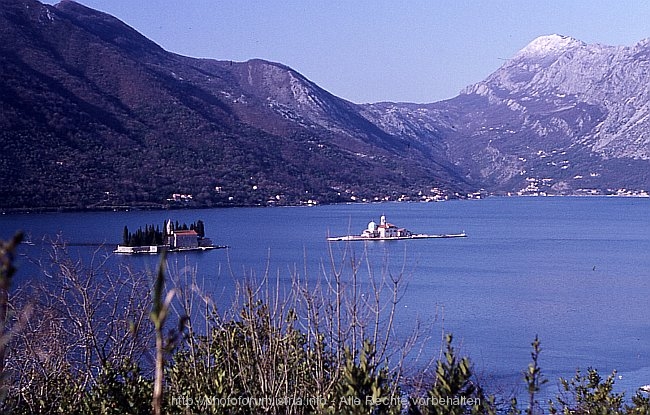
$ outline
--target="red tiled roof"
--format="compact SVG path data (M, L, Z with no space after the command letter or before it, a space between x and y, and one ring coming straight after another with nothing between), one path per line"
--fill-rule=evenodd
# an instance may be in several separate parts
M179 231L174 231L174 234L178 235L197 236L199 235L193 230L177 230Z

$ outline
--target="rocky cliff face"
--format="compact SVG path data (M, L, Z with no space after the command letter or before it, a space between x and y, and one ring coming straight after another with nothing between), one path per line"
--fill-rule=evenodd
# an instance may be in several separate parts
M521 51L512 59L486 80L468 88L464 93L486 96L495 103L504 103L514 110L525 113L531 110L543 110L529 107L528 103L537 97L549 112L574 108L581 104L594 107L600 112L598 124L588 131L584 131L575 141L585 145L605 158L619 158L650 159L650 124L648 118L650 114L650 40L644 40L631 47L620 47L597 45L589 45L569 37L551 35L538 38ZM576 117L574 124L580 127L584 119Z
M446 149L448 158L467 173L467 178L491 190L528 193L592 193L621 188L649 189L650 129L649 94L650 82L650 41L642 41L631 47L589 45L567 36L549 35L534 40L485 80L463 90L459 96L451 100L423 106L376 104L366 107L365 115L388 131L420 140L435 136Z

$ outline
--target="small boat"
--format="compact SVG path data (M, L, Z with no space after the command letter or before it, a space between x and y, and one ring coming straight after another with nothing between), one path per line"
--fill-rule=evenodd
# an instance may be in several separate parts
M344 236L328 237L326 241L380 241L393 240L416 239L445 238L458 238L467 237L465 232L453 234L428 234L414 233L404 228L400 228L386 221L386 218L383 214L380 219L380 224L378 225L372 220L360 235L348 235Z

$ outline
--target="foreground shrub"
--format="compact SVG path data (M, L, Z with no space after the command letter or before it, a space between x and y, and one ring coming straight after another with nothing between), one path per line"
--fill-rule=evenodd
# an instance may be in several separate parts
M106 257L96 252L87 265L69 255L65 244L56 241L52 245L47 262L40 263L43 274L36 284L23 286L11 299L15 329L12 333L5 372L9 385L4 407L16 413L88 413L90 407L98 407L93 402L104 399L106 408L123 405L119 394L108 394L101 399L97 391L106 386L105 381L114 378L115 390L120 389L115 383L126 385L136 376L147 378L151 373L131 370L128 365L149 366L152 328L148 322L150 278L145 274L122 269L118 272L108 270L105 265ZM30 318L25 318L21 310L30 309ZM146 395L144 390L133 394Z
M616 372L603 379L595 369L589 367L587 374L583 374L578 370L571 380L560 379L562 394L549 403L551 414L601 415L615 415L626 414L633 415L650 414L650 399L638 393L632 398L632 405L625 405L624 393L614 393L614 388Z
M209 334L189 339L187 346L175 354L168 370L167 407L171 413L181 413L188 407L200 408L203 413L222 413L241 414L254 412L277 413L299 413L306 410L319 410L321 401L317 397L323 383L330 383L334 367L332 359L326 355L322 341L310 345L303 334L294 327L295 318L290 315L280 326L275 324L267 304L251 300L242 309L239 321L223 321L215 319Z
M474 382L470 360L466 357L459 358L452 344L453 336L449 333L446 337L446 347L443 359L438 360L436 368L436 377L433 385L424 397L412 396L409 403L409 414L436 415L489 414L496 413L493 397L487 397L479 386Z
M335 387L328 400L330 404L327 412L334 414L342 413L351 414L399 414L401 410L401 401L397 392L399 389L392 388L389 371L385 368L380 368L375 359L375 352L374 345L366 340L357 360L347 349L345 355L345 362Z

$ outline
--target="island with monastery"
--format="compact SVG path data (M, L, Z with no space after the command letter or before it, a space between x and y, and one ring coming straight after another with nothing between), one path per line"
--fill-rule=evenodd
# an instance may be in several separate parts
M112 252L120 254L156 254L164 251L171 252L202 251L226 247L213 244L210 238L205 237L205 227L203 221L199 220L189 225L185 224L174 223L170 220L165 220L161 231L160 226L148 225L143 229L141 227L134 232L130 232L127 226L124 227L123 234L123 242Z
M414 239L445 238L458 238L467 236L465 232L453 234L430 234L414 233L404 228L399 227L386 221L386 217L382 214L379 225L374 221L370 221L366 229L364 229L360 235L352 235L329 237L326 239L329 241L380 241L391 240Z

